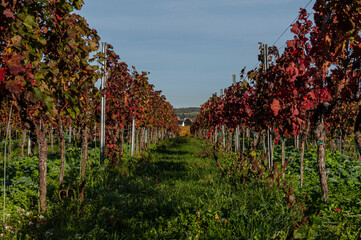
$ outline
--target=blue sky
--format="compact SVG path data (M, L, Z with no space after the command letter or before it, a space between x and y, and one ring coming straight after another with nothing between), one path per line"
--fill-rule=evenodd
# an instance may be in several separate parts
M232 84L232 74L239 74L245 65L248 71L257 64L258 41L272 45L275 41L297 16L300 8L306 6L310 0L103 0L85 0L85 4L79 14L85 17L91 27L96 29L102 41L112 44L116 53L130 66L135 66L138 71L149 71L150 83L154 84L157 90L162 90L168 101L175 107L199 107L214 93ZM280 47L293 36L288 32L280 39L276 46ZM306 8L311 12L315 0Z

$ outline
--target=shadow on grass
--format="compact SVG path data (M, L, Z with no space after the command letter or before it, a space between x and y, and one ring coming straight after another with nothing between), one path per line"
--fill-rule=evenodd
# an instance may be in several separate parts
M186 154L190 154L193 152L183 147L190 144L190 138L188 137L181 137L183 138L178 138L170 139L165 143L158 146L154 152L163 155L161 154L168 155L177 155L181 156Z
M188 161L189 155L193 153L192 150L187 150L189 149L182 147L189 144L189 138L176 138L174 139L169 139L166 143L159 146L154 150L153 155L156 157L150 162L140 164L134 171L134 176L142 176L147 177L151 176L158 179L159 182L164 181L182 179L187 179L189 170L189 163Z
M158 149L157 152L161 154L168 155L183 155L191 153L188 151L179 150L175 150L164 148L160 148L162 149Z
M142 177L146 179L150 178L157 179L158 184L166 181L183 179L188 176L187 175L187 170L186 163L182 162L160 161L156 161L158 162L153 162L144 164L133 171L135 176Z
M184 210L179 207L187 203L186 194L175 194L170 182L177 180L191 181L187 166L187 161L182 159L182 155L192 153L188 151L181 150L183 144L189 144L189 140L184 138L170 140L161 145L155 150L155 154L161 158L148 162L140 163L131 172L131 176L120 176L118 172L108 171L92 175L92 184L88 184L84 201L82 202L77 199L68 199L53 205L48 214L46 223L37 229L23 229L36 239L46 239L49 235L48 239L76 239L79 235L83 239L144 239L145 233L160 228L169 228L170 235L159 238L169 238L181 239L185 237L182 232L171 230L171 226L164 225L168 222L176 221ZM171 156L180 156L178 160L173 160ZM196 212L190 205L190 211Z
M147 177L148 169L144 169L143 173L137 176L114 178L106 182L104 186L99 185L93 188L88 189L86 195L84 202L74 199L70 199L58 204L51 210L46 223L34 233L37 239L43 239L50 230L52 235L50 239L77 239L73 236L81 236L86 239L144 239L144 234L152 229L159 228L159 220L162 219L162 224L178 217L180 213L179 206L185 201L181 198L173 196L172 188L160 189L157 187L160 183L155 175ZM172 165L166 162L158 162L154 167L158 168L155 174L159 174L159 178L164 180L172 174L164 172L180 171L176 169L182 169L181 165ZM175 235L171 237L178 239L185 236ZM142 173L139 169L138 173Z

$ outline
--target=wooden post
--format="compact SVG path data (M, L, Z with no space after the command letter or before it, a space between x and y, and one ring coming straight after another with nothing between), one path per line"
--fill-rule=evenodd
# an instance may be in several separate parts
M246 137L248 140L248 144L247 148L249 151L250 147L250 129L248 128L246 128Z
M271 151L271 142L270 129L268 129L267 132L267 136L268 142L267 140L268 145L267 143L268 147L267 145L268 149L268 166L270 170L272 166Z
M21 149L21 156L24 157L24 150L25 146L26 142L25 144L26 140L26 132L24 129L22 132L21 148L20 151Z
M282 139L281 140L281 160L283 174L282 172L283 179L285 176L284 169L283 169L285 162L285 147L286 139L284 138Z
M32 155L31 154L31 138L30 129L28 132L28 156Z
M226 144L225 135L225 127L226 126L222 125L222 135L223 147L225 150L226 145L225 147Z
M239 132L240 128L239 130L239 124L236 129L236 137L235 135L236 139L236 143L235 152L238 152L239 150L239 146L240 148L239 144L240 146L239 137Z
M257 147L260 140L258 139L260 139L259 134L260 133L254 132L254 135L253 140L254 138L253 146L255 150L256 148Z
M134 156L135 138L135 119L133 116L132 125L132 133L131 148L131 156Z
M68 136L69 140L68 138L69 144L71 144L72 132L72 126L70 125L68 129Z
M149 129L145 128L145 135L144 139L145 143L145 148L147 148L148 144L148 130Z
M218 139L218 126L216 126L215 131L215 143L217 143Z
M265 155L267 151L266 146L266 134L264 130L262 132L262 144L263 146L262 151L264 155Z
M54 139L53 135L54 133L53 132L53 128L51 128L50 135L51 148L51 152L54 153Z
M94 125L94 140L93 138L95 145L96 148L96 139L97 133L96 122Z
M227 148L228 152L230 152L231 154L232 150L233 135L233 132L229 130L228 133L228 148L227 146L228 150Z
M139 131L141 130L137 129L135 132L135 153L138 154L139 150Z
M244 127L242 127L242 152L246 151L245 150L245 134Z

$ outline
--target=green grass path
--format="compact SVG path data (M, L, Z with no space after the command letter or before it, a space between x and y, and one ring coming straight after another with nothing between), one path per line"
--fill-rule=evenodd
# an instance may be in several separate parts
M257 180L242 185L240 180L221 177L221 172L214 159L197 157L205 148L205 141L189 137L169 139L160 143L157 148L152 150L150 159L136 162L129 168L129 176L121 175L116 171L98 175L102 181L95 180L93 185L89 186L83 203L65 202L52 210L49 219L49 224L43 228L44 232L51 230L53 239L192 239L269 239L282 232L285 226L289 225L291 220L288 207L282 200L282 196L270 190Z
M234 172L233 176L221 176L221 172L214 159L197 157L205 151L210 152L212 146L206 146L206 141L189 137L164 140L139 157L125 157L119 168L99 167L99 165L89 162L84 202L78 199L80 188L75 184L70 186L76 196L72 195L59 201L55 190L48 211L40 224L35 224L25 217L23 228L14 239L168 239L355 239L348 236L359 236L360 221L352 216L334 211L339 207L343 210L351 197L354 203L359 201L357 188L353 186L339 185L350 174L344 171L340 179L340 152L327 161L334 170L333 189L340 188L339 192L335 192L330 204L321 206L318 202L319 197L309 198L310 214L318 209L325 211L324 216L310 216L309 220L315 219L311 226L300 229L300 221L304 216L298 205L290 207L289 198L280 187L265 180L268 173L259 178L259 172L250 174L254 162L233 168ZM307 174L306 183L303 189L308 189L311 194L319 193L316 166L315 152L306 154L306 172L314 174ZM236 157L218 152L216 154L223 167L233 166ZM287 169L297 177L298 171L297 152L294 152L293 160ZM344 159L343 168L350 166L348 171L358 172L359 164L352 165L349 159ZM296 192L301 200L304 198L304 192ZM358 202L352 210L358 214ZM71 159L76 160L79 156L75 154ZM246 158L245 163L250 163L252 159ZM349 233L340 229L351 229ZM345 238L339 238L344 233ZM75 166L72 171L77 171ZM309 163L313 159L313 164Z
M135 170L132 177L128 178L124 186L123 193L128 198L128 211L126 212L127 222L128 234L128 238L139 236L153 238L186 238L206 229L200 222L198 218L197 212L208 208L208 205L213 204L217 201L217 196L219 185L220 172L217 168L215 162L210 159L202 159L197 156L202 148L203 142L192 138L177 138L160 145L155 152L151 161L140 165ZM211 214L214 219L217 215L217 213L205 213Z

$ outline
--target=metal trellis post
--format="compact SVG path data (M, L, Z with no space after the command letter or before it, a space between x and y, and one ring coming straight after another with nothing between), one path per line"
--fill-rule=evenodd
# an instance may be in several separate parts
M106 97L104 91L106 84L106 60L104 59L102 64L103 74L101 84L102 97L101 98L101 127L100 146L100 164L102 164L104 163L105 155L105 115ZM102 42L102 53L106 56L107 43L106 42Z

